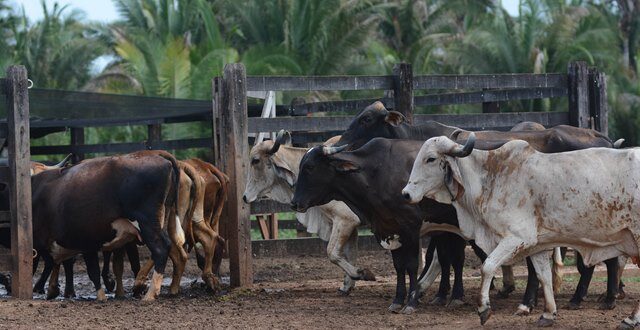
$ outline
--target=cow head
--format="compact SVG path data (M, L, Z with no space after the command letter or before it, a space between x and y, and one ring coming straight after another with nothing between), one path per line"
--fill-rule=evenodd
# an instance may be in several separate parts
M44 171L63 168L69 161L73 154L68 154L61 162L55 165L49 166L42 163L32 161L30 166L30 170L31 176L35 175Z
M330 194L331 186L336 178L342 173L359 170L359 166L350 160L344 159L335 154L346 149L346 145L338 147L318 146L310 149L305 155L300 163L298 179L293 198L291 202L292 209L298 212L304 212L311 207L325 204L334 199Z
M406 118L400 112L394 111L388 111L380 101L376 102L368 106L355 117L347 129L342 135L341 139L336 144L337 146L348 145L348 150L354 150L360 147L370 140L376 137L397 138L396 128L406 122Z
M475 133L470 133L465 145L461 145L444 136L431 138L424 143L417 156L412 169L409 180L407 184L402 191L403 196L409 203L417 203L425 197L433 199L441 203L450 204L464 193L464 189L459 169L455 157L467 157L472 151L475 143ZM453 137L459 132L455 131L451 136Z
M289 203L291 192L290 192L296 181L296 176L292 169L277 153L281 145L290 143L291 136L289 132L282 130L278 134L275 141L264 141L253 147L250 153L250 164L243 199L247 203L252 202L259 198L270 198L283 203Z

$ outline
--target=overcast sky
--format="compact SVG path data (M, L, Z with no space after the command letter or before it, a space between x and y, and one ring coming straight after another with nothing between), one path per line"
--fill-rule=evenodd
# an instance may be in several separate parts
M105 22L111 21L117 18L118 14L112 1L108 0L45 0L49 8L53 6L53 3L57 2L62 5L67 4L71 7L80 9L85 12L89 20ZM41 0L10 0L16 8L20 8L20 6L24 6L25 11L30 20L34 21L42 18ZM518 11L518 6L519 0L502 0L503 5L508 12L512 15L516 15Z

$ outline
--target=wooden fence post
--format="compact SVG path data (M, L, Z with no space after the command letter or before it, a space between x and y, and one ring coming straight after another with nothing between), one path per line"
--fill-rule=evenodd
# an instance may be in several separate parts
M569 119L570 125L578 127L586 128L590 127L589 122L589 110L588 75L587 65L586 62L579 61L569 63L568 68L568 91Z
M242 196L246 180L248 152L248 128L245 67L241 64L225 64L222 85L222 95L218 113L220 124L219 132L220 136L219 144L224 147L224 154L221 158L224 172L229 176L230 182L226 212L228 221L226 234L229 244L229 255L231 282L232 287L250 287L253 282L250 225L250 206L242 201Z
M413 91L413 77L411 64L405 63L400 63L395 65L393 69L394 81L394 110L402 113L406 118L409 123L413 123L413 110L414 106Z
M74 164L79 162L85 159L85 154L77 151L75 147L85 144L85 132L83 127L71 127L71 135L70 142L73 151L73 155L72 160Z
M13 260L12 295L19 299L32 299L32 218L31 195L30 160L29 108L27 71L24 66L10 66L7 71L7 80L8 86L6 87L9 161L9 181L11 220L11 252Z
M157 142L158 143L162 141L162 128L161 124L150 124L152 125L147 125L148 134L147 141L147 147L152 149L156 149Z
M589 109L590 117L593 123L593 128L599 131L605 135L608 135L608 119L607 86L606 76L604 73L600 72L594 67L589 68Z

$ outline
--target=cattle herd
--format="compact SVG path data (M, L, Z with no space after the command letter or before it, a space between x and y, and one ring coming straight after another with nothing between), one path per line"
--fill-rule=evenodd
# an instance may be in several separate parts
M596 263L605 262L609 279L601 308L614 309L616 298L624 294L621 274L628 257L640 265L640 205L640 150L619 148L622 140L614 142L597 131L562 125L546 129L537 123L524 122L507 131L468 131L430 121L413 127L400 112L387 110L379 101L360 111L344 133L310 149L292 147L290 133L281 130L275 140L262 141L251 149L243 201L249 203L265 198L290 204L301 224L327 242L328 259L346 273L339 293L349 294L358 280L375 281L374 272L356 265L357 228L367 225L383 248L390 250L397 275L396 295L388 308L393 313L412 314L426 289L441 275L440 286L431 304L463 305L462 273L467 242L483 263L477 310L482 325L492 316L489 294L498 267L502 267L503 283L498 296L508 296L515 288L511 264L526 259L528 272L527 287L516 314L528 314L536 304L539 285L544 290L544 310L537 325L552 326L557 312L553 294L560 281L559 271L566 246L576 250L580 280L569 306L577 307L585 297ZM168 257L174 265L170 293L177 294L190 250L195 249L204 282L214 292L220 286L217 277L225 241L218 234L218 226L229 183L227 176L211 164L198 159L181 161L165 151L143 151L130 154L90 159L68 167L65 162L52 166L32 162L33 237L36 260L44 260L44 269L33 290L41 293L48 278L47 299L59 296L58 273L61 263L66 273L65 297L73 296L73 259L81 253L99 301L107 299L100 278L108 290L123 298L123 257L126 252L136 279L132 292L148 301L158 297ZM631 316L623 320L620 326L631 328L640 324L640 303ZM140 268L137 246L146 244L152 258ZM424 270L419 275L420 241L427 242ZM115 281L111 280L109 267L112 253ZM8 246L8 234L0 234L0 243ZM150 287L144 294L149 273L154 269ZM104 263L101 271L97 253L103 252ZM450 286L450 268L454 269L454 284Z

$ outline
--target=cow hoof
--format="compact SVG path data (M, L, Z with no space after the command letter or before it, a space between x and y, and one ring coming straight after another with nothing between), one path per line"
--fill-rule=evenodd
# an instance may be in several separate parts
M441 297L436 296L435 298L428 303L429 305L438 306L442 306L446 305L446 299Z
M517 309L515 313L515 315L520 316L527 316L529 315L531 310L528 306L521 304L520 304Z
M51 288L48 290L46 299L48 300L52 300L56 298L60 295L60 291L59 287L53 287L55 288Z
M463 300L459 299L452 299L447 305L447 307L452 308L456 308L462 306L463 306L466 304Z
M571 301L566 305L565 304L564 309L571 310L577 310L581 309L581 307L580 303L572 302Z
M145 292L147 288L145 284L140 284L142 285L134 285L133 290L132 288L133 296L134 297L139 298Z
M368 269L362 269L357 271L361 280L368 281L376 281L375 275Z
M479 318L480 316L481 325L484 325L488 320L492 314L492 311L490 307L488 307L488 308L481 312L478 312Z
M67 298L75 298L76 295L75 290L71 289L72 290L67 290L65 287L64 297Z
M539 327L549 327L553 326L554 322L554 320L552 319L544 318L542 315L538 321L537 321L536 325Z
M415 307L407 305L400 311L400 314L409 315L414 313L416 309Z
M402 306L401 304L393 303L388 307L388 311L392 312L393 313L398 313L402 310Z
M503 299L505 299L509 297L510 293L511 293L515 290L515 286L511 285L511 286L501 288L497 293L497 297Z
M611 310L615 309L616 305L616 300L608 302L604 301L599 304L598 309L603 310Z
M618 329L633 329L635 328L635 324L631 319L627 318L626 318L618 325Z
M105 290L101 288L101 289L98 290L96 296L96 301L100 302L102 303L107 301L107 296L106 298Z
M103 279L105 288L107 293L112 293L115 289L116 284L114 280L111 276L112 275L103 275L102 277Z
M340 288L337 290L338 294L339 295L345 297L350 295L350 291L351 291L350 289Z
M619 289L618 293L616 295L616 299L620 300L625 298L626 297L626 293L621 289Z

